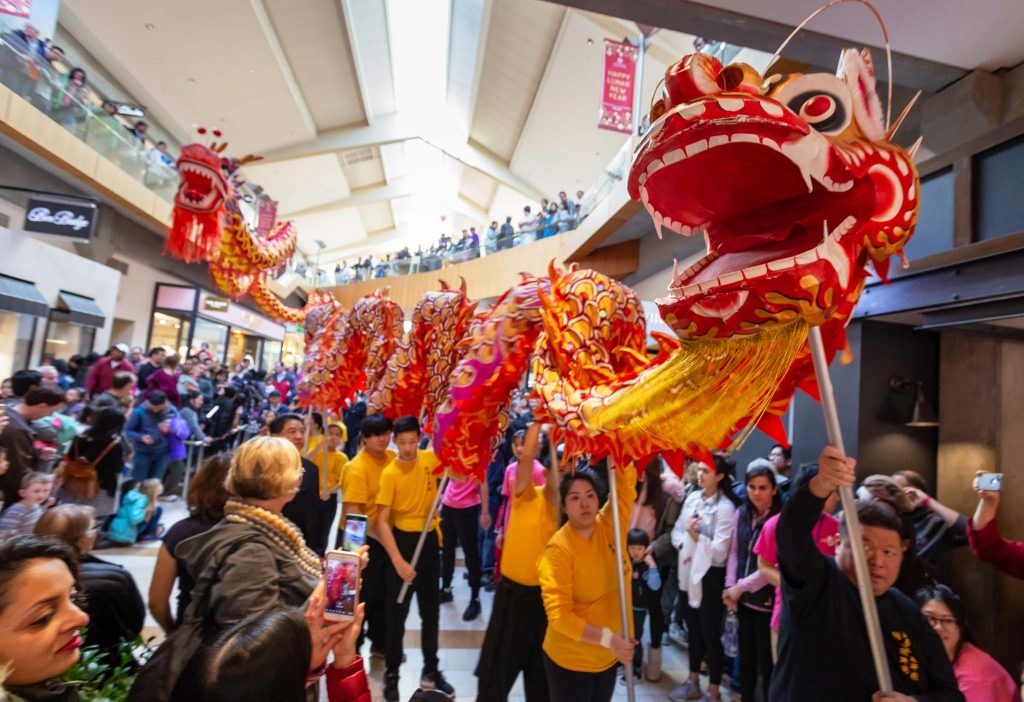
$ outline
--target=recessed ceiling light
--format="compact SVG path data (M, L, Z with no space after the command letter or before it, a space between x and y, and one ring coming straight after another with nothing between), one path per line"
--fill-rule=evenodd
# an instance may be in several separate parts
M195 84L196 83L196 79L194 78L189 77L188 79L187 77L187 83L191 84Z
M256 69L252 68L249 69L249 74L252 75L253 75L256 73Z
M587 43L588 46L592 46L593 44L594 43L592 38L588 38L586 43Z
M156 30L155 29L155 25L152 23L146 23L144 26L147 30L152 31Z

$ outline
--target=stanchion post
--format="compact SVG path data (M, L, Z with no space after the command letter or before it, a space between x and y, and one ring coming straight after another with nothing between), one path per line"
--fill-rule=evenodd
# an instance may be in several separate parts
M883 636L870 576L856 504L856 498L852 488L846 487L839 490L848 541L853 557L858 587L871 651L880 690L884 696L892 691L891 675L886 657ZM830 377L828 363L821 334L820 327L810 327L808 335L813 363L817 380L829 443L845 454L838 413Z
M614 541L620 609L622 636L629 641L633 638L629 628L629 614L627 601L624 564L623 557L622 531L620 527L617 485L616 467L609 461L609 499L611 503L612 518L614 527ZM635 702L635 681L633 675L633 666L631 661L624 665L628 702Z
M449 472L447 468L443 474L439 485L438 490L423 529L420 535L410 563L415 570L428 533L430 532L433 519L437 511L447 484L449 477ZM398 604L403 604L409 589L409 583L403 583L402 587L397 599Z

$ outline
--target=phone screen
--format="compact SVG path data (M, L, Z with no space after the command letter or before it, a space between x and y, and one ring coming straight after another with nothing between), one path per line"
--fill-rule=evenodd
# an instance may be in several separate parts
M343 537L342 550L353 552L358 551L366 542L367 518L365 515L349 514L346 519Z
M355 613L356 601L358 592L360 569L360 562L358 558L346 557L328 557L326 564L326 601L325 610L332 614L353 617Z
M1003 475L1002 473L983 473L979 478L978 485L978 489L984 491L1001 491L1001 483Z

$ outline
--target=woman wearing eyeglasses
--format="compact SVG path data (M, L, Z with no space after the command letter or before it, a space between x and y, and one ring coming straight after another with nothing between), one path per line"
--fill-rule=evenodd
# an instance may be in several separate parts
M1020 699L1013 680L1006 670L988 654L977 647L966 621L966 614L962 601L951 589L943 585L921 589L917 595L917 601L929 623L940 637L949 658L953 665L958 686L968 702L1016 702Z

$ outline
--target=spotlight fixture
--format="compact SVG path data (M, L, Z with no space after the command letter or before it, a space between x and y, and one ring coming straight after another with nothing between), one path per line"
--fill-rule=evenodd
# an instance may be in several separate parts
M910 418L904 422L905 426L914 427L939 427L939 418L937 413L925 398L923 390L923 382L895 375L890 378L889 384L890 388L894 393L901 394L913 387L916 391L916 395Z

